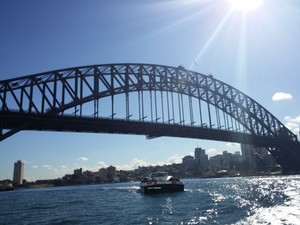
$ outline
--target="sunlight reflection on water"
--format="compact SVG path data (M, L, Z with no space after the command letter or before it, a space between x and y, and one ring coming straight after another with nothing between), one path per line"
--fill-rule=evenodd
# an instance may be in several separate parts
M279 225L294 224L292 225L300 224L300 191L299 186L300 184L299 177L295 177L295 179L292 177L280 177L276 178L263 178L253 179L250 181L251 189L250 193L252 192L254 198L246 202L252 205L248 213L249 217L244 218L239 222L235 225L258 224L272 224Z

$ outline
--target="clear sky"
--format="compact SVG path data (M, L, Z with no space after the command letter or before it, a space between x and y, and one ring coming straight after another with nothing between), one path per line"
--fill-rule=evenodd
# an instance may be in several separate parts
M205 74L213 74L215 78L231 85L247 94L265 107L298 135L300 122L300 91L299 87L300 55L300 0L260 0L254 5L248 5L247 0L130 0L123 1L115 0L106 1L94 0L53 0L49 1L31 0L24 1L10 0L0 0L0 79L3 80L31 74L69 67L109 63L147 63L174 66L182 65L192 70ZM195 147L202 147L211 156L226 150L233 153L241 148L237 144L199 140L165 137L148 140L143 136L75 133L21 131L0 143L0 179L12 179L14 162L22 159L25 163L25 179L29 180L57 178L80 167L94 171L113 164L118 169L128 169L143 165L153 165L176 162L181 162L181 158L192 153Z

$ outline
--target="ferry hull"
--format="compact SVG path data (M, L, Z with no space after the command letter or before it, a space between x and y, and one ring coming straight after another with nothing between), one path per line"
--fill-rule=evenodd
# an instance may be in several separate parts
M146 186L141 185L141 190L146 194L164 193L169 192L180 192L184 191L184 185L182 184L156 184L152 185L144 185Z
M0 189L0 193L2 191L12 191L14 188L12 186L8 186L2 187L1 185Z

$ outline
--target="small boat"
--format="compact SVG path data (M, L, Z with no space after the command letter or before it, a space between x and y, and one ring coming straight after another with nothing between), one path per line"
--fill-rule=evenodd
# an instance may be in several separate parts
M184 191L184 185L179 179L172 176L169 176L167 172L153 172L155 173L151 173L148 177L143 178L140 185L140 189L146 194L156 193L173 192L177 192Z
M0 191L12 191L13 189L13 185L10 183L0 183Z

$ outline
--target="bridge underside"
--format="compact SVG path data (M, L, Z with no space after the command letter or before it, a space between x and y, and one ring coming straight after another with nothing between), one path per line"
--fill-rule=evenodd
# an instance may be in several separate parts
M218 129L212 129L194 126L195 127L170 124L165 124L116 119L112 120L108 118L101 118L81 117L33 114L24 113L0 112L1 131L7 129L12 129L11 132L23 130L52 131L77 132L104 133L146 135L148 139L165 136L188 138L214 140L220 141L241 143L267 147L274 157L282 167L284 171L291 172L300 172L300 147L299 143L293 143L278 139L257 136L249 134L236 132L230 132ZM1 139L4 139L6 134L1 133Z
M136 134L134 135L145 135L150 138L165 136L213 140L229 142L233 142L249 144L260 146L269 146L271 147L285 144L285 141L279 140L272 138L261 137L244 133L234 132L230 132L219 129L211 129L206 127L174 125L173 123L167 124L116 119L112 120L108 118L98 118L84 117L62 116L41 114L13 113L0 112L1 124L2 129L10 129L20 127L20 130L54 131L79 132L102 133Z

